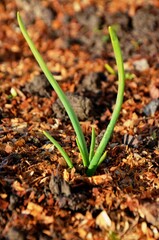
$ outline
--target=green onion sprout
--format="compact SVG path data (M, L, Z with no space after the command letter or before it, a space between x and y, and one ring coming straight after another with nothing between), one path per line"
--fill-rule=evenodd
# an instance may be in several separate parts
M125 81L125 75L124 71L123 60L119 43L115 30L110 25L109 32L114 52L118 70L118 90L115 108L114 109L111 120L97 149L95 149L95 141L96 137L95 134L95 130L96 129L92 128L91 141L90 148L87 148L86 141L81 127L78 119L68 99L51 73L48 68L42 57L36 48L27 31L20 16L18 11L17 16L18 23L21 31L33 54L41 69L50 83L57 94L65 109L69 117L73 127L76 134L76 142L83 162L83 166L86 167L86 172L87 176L92 176L95 172L97 168L104 160L107 154L106 147L113 132L116 123L118 119L123 101ZM43 130L43 134L51 141L61 154L65 160L70 169L73 167L73 164L67 153L65 151L55 139L47 132Z

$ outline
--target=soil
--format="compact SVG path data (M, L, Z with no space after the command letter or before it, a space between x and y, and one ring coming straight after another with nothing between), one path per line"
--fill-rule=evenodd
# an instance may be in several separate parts
M0 239L15 240L33 240L70 239L107 240L127 239L138 240L147 239L151 240L159 239L159 33L159 0L142 0L131 1L123 0L121 5L118 0L109 1L105 0L67 1L62 0L34 1L6 0L0 2L0 20L1 24L0 39L0 203ZM90 142L91 128L95 127L98 143L111 118L116 98L117 88L117 75L107 71L104 64L108 64L116 71L115 60L108 32L108 26L113 25L119 37L123 54L126 77L125 95L121 113L107 148L107 156L105 160L98 168L93 178L86 176L76 144L75 135L69 120L56 94L45 78L28 47L19 29L16 18L16 11L20 11L22 17L32 38L54 76L68 97L79 118L88 146ZM70 170L58 151L42 134L42 130L48 130L68 153L74 164L75 168Z

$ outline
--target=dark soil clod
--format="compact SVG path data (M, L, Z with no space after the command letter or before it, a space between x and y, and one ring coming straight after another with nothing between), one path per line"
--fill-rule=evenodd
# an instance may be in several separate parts
M74 93L66 93L66 95L76 114L80 121L81 120L85 120L89 118L92 109L92 105L91 100L86 97L80 96L78 94ZM65 119L67 119L67 114L60 100L58 98L55 103L52 106L53 111L56 118Z
M33 95L36 95L42 97L49 97L49 93L51 90L51 86L47 79L46 78L44 74L40 74L42 75L35 76L30 82L25 85L24 90L25 91Z

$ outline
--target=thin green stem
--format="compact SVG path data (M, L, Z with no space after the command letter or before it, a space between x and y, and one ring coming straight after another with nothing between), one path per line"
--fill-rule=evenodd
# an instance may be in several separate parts
M19 13L17 13L17 17L20 29L32 52L40 67L44 73L46 77L54 89L62 103L72 123L74 129L76 133L78 140L79 143L82 150L83 156L84 159L83 159L85 166L88 166L89 162L88 161L88 152L85 139L79 122L77 117L71 105L66 96L55 79L52 75L45 63L43 59L38 51L35 46L33 42L28 34L23 22Z
M101 157L98 163L98 166L104 161L107 155L107 151L105 151Z
M67 153L65 151L60 145L47 131L43 131L43 133L52 143L58 150L61 154L70 168L73 168L73 164Z
M109 27L109 33L110 35L113 48L118 69L118 76L119 80L118 85L118 90L115 108L114 109L111 120L108 126L100 143L93 158L90 163L88 167L87 174L88 176L92 176L96 170L97 167L101 157L107 145L113 131L116 123L118 119L123 101L124 94L125 78L125 74L124 69L123 60L119 43L117 36L115 32L112 27Z
M86 162L85 160L84 162L85 157L82 149L79 142L78 138L76 138L76 143L81 155L82 159L82 160L84 167L87 167L88 166Z
M105 67L108 72L113 75L116 75L116 73L114 69L108 64L105 64Z
M91 140L90 150L89 155L89 163L91 161L94 155L95 143L95 129L96 128L92 127L92 131Z

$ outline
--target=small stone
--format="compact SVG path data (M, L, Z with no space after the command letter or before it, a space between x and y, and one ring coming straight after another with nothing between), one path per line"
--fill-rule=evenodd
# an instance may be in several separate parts
M146 59L142 59L134 61L134 63L133 63L136 70L141 71L139 72L147 70L149 67L149 65Z
M104 210L97 216L96 220L96 224L101 228L99 229L106 229L110 228L112 223L111 224L111 219L110 218L105 210Z
M143 112L146 116L153 116L157 110L159 106L159 99L154 99L156 100L152 100L149 104L144 107Z

